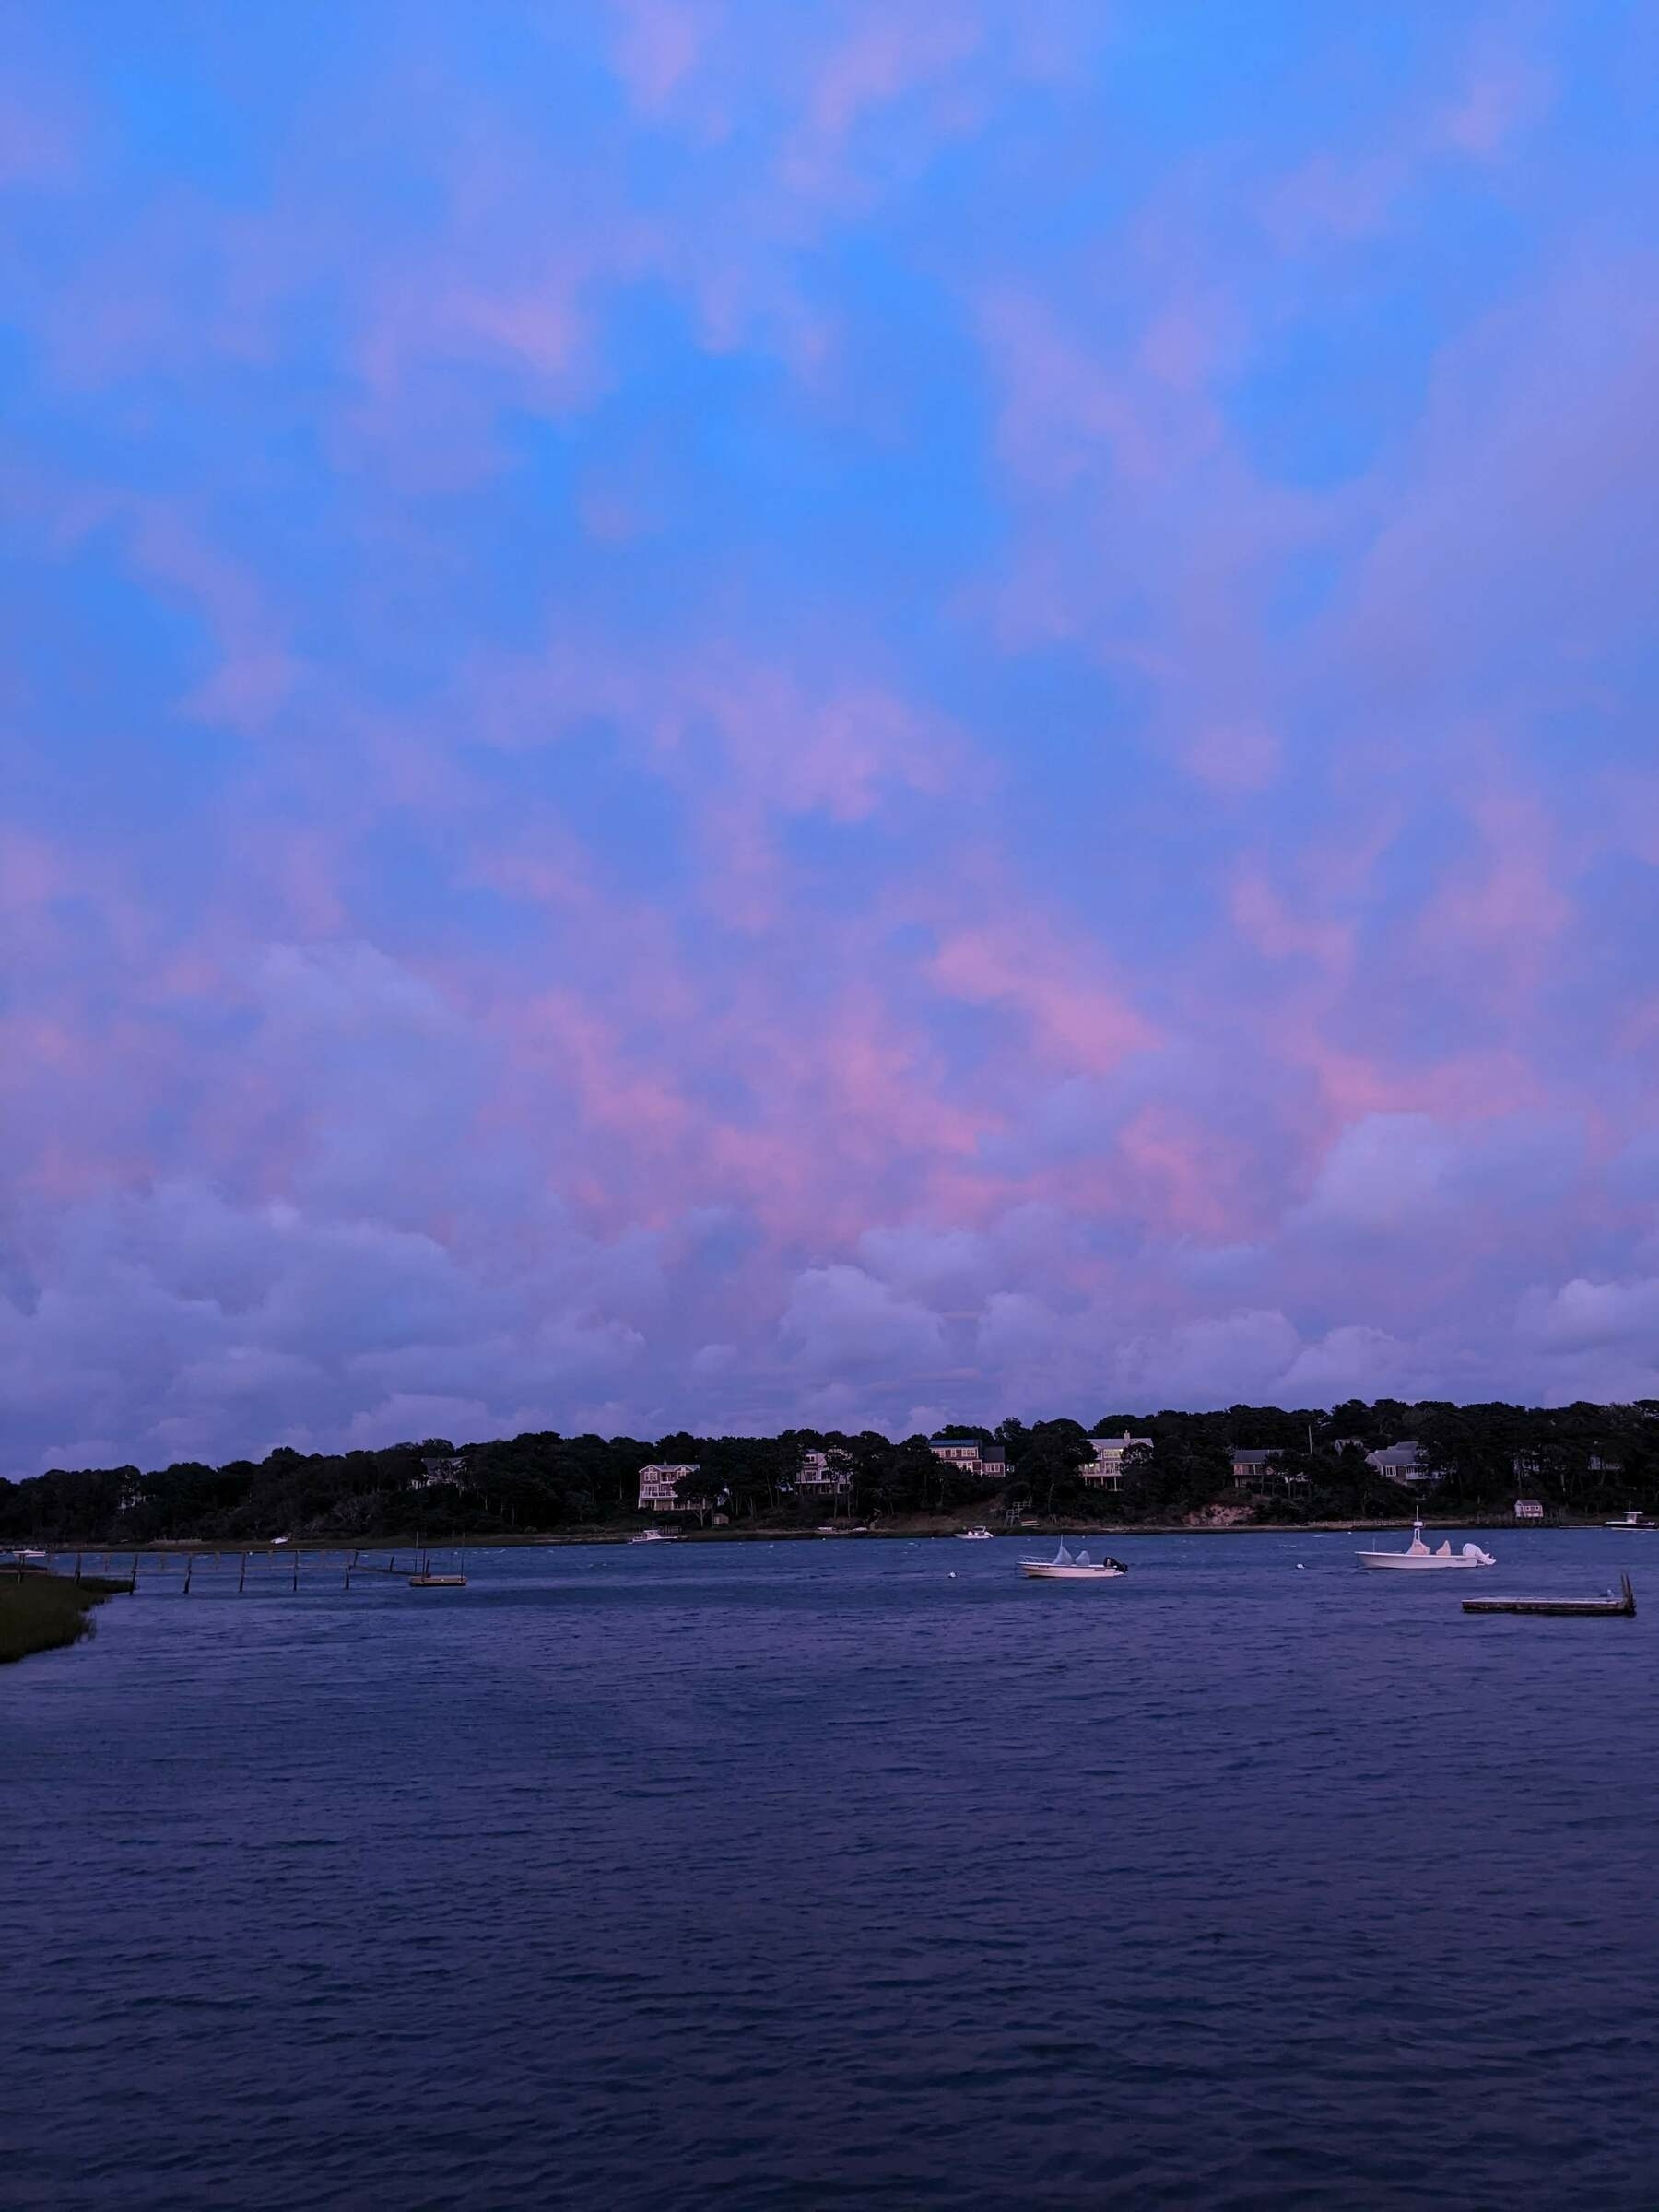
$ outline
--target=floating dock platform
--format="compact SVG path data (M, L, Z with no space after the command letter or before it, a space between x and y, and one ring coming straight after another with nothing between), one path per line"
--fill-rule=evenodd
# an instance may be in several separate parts
M1467 1598L1463 1601L1464 1611L1477 1614L1508 1614L1557 1617L1633 1617L1637 1611L1634 1594L1629 1574L1620 1575L1621 1593L1598 1599L1507 1598Z

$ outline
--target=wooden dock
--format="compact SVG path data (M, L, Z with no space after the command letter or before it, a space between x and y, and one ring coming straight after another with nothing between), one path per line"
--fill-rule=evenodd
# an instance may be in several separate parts
M425 1546L370 1548L379 1557L337 1545L267 1544L260 1545L210 1545L134 1547L46 1547L26 1558L20 1553L0 1560L0 1580L62 1578L100 1594L136 1592L141 1563L147 1584L176 1579L181 1594L189 1595L196 1578L223 1586L233 1574L237 1591L280 1589L300 1592L302 1567L312 1588L319 1570L343 1570L345 1589L363 1576L400 1580L414 1587L465 1587L465 1545L455 1548L456 1569L444 1572L434 1568L432 1552Z
M1462 1601L1465 1613L1586 1618L1633 1618L1637 1608L1629 1573L1620 1575L1621 1593L1598 1599L1505 1598L1468 1598Z

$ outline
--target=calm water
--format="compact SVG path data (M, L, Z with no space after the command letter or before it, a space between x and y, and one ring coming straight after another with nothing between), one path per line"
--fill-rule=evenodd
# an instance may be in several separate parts
M1342 1536L1114 1539L1131 1579L1097 1589L1023 1584L1006 1541L561 1549L475 1557L465 1594L317 1583L309 1594L162 1588L103 1607L96 1642L0 1675L7 2051L0 2088L7 2204L215 2212L235 2207L850 2206L1651 2206L1659 2202L1654 1844L1659 1830L1659 1535L1530 1532L1488 1539L1500 1568L1474 1581L1363 1576ZM1651 1606L1634 1623L1464 1618L1467 1589L1601 1589L1625 1564Z

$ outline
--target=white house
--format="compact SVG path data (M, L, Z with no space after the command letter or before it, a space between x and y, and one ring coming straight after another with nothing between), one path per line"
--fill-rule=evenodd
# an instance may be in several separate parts
M1007 1468L1003 1447L996 1443L984 1444L977 1436L942 1433L929 1440L930 1449L940 1459L980 1479L1000 1481L1006 1477Z
M412 1478L411 1488L423 1488L447 1483L458 1483L465 1479L468 1464L461 1453L444 1456L429 1456L422 1459L420 1476Z
M1139 1448L1152 1449L1154 1441L1150 1437L1135 1436L1126 1430L1119 1437L1090 1437L1088 1441L1094 1456L1092 1465L1079 1469L1084 1484L1113 1491L1121 1490L1124 1458L1129 1451Z
M638 1510L657 1512L694 1510L693 1501L681 1498L677 1491L677 1482L699 1472L699 1463L653 1463L641 1467L639 1478Z
M1377 1473L1393 1481L1410 1486L1429 1485L1441 1478L1425 1465L1420 1446L1413 1442L1401 1442L1366 1453L1367 1462Z
M1514 1516L1517 1522L1542 1522L1545 1516L1543 1504L1538 1499L1521 1496L1514 1500Z
M797 1488L810 1492L841 1492L851 1487L853 1473L851 1465L842 1453L809 1450L803 1453L801 1465L795 1478Z

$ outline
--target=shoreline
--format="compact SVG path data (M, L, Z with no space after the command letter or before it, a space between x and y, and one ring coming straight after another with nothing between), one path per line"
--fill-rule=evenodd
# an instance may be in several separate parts
M69 1648L91 1635L95 1630L94 1610L111 1593L68 1582L65 1578L31 1574L0 1582L0 1665L13 1665L48 1651Z
M186 1555L342 1555L418 1548L436 1553L626 1545L646 1530L637 1522L554 1532L440 1535L408 1531L346 1539L334 1535L297 1536L286 1541L249 1537L171 1538L144 1544L94 1541L58 1544L43 1538L31 1539L59 1559L72 1553L90 1559L170 1558ZM995 1538L1040 1541L1047 1537L1219 1536L1368 1534L1411 1529L1413 1516L1398 1515L1383 1518L1274 1523L1109 1522L1055 1517L991 1532ZM823 1529L768 1526L663 1530L663 1536L688 1545L863 1541L953 1540L969 1523L943 1524L932 1516L928 1520L872 1528ZM1526 1524L1501 1517L1424 1515L1424 1531L1472 1529L1524 1531L1603 1528L1606 1524L1599 1517Z

